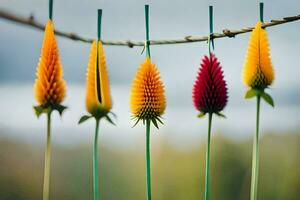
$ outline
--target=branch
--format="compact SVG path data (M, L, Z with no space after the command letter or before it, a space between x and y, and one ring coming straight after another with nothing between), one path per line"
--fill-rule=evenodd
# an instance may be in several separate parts
M42 23L36 21L33 15L26 17L19 16L4 10L0 8L0 18L5 19L12 22L29 26L43 31L45 27ZM208 36L187 36L182 39L174 39L154 40L150 40L150 44L153 45L176 44L185 43L199 42L203 42L208 40ZM212 38L222 38L227 37L231 38L244 33L251 32L254 27L246 27L248 28L243 28L239 30L233 30L225 29L220 33L213 33ZM75 33L68 32L64 32L59 30L55 30L56 35L76 41L79 41L87 43L90 43L94 40L91 38L87 38L80 36ZM125 41L115 41L103 40L103 45L127 46L131 48L135 46L144 46L144 41L133 41L129 40ZM276 20L272 20L263 24L263 28L275 26L295 21L300 20L300 14L293 16L285 17L282 19Z

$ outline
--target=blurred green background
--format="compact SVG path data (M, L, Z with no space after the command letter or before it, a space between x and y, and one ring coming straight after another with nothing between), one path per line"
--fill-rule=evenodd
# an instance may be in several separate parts
M187 200L202 199L204 190L205 144L198 148L176 150L165 140L163 140L152 146L152 161L153 199L160 200ZM298 132L288 134L265 134L261 141L260 173L259 180L258 199L269 200L299 200L300 194L300 155L300 136ZM0 156L1 160L0 171L0 200L40 200L42 196L43 155L44 149L42 145L31 145L27 143L1 139L0 144ZM251 168L251 156L252 142L248 140L242 141L235 141L219 137L213 137L212 144L211 200L248 200L249 196ZM130 150L122 149L114 149L100 145L100 154L101 158L100 167L100 193L103 200L120 200L145 199L145 174L144 149L142 145ZM54 145L53 150L51 177L51 199L73 200L92 199L92 159L91 144L84 144L77 146L69 147Z

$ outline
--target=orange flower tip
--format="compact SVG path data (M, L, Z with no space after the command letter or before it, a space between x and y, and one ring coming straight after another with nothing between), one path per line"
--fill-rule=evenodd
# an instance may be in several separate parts
M110 89L109 80L104 51L103 45L101 41L97 42L98 41L93 41L90 52L90 55L87 69L86 82L86 109L94 118L99 119L105 117L110 123L114 124L110 117L108 115L112 107L112 102L110 93Z
M166 101L164 87L163 82L161 81L159 72L155 64L151 62L150 58L146 58L140 66L132 83L130 98L130 105L131 111L133 115L133 119L136 120L134 127L139 121L143 121L144 125L147 120L150 120L154 126L158 128L158 122L163 124L161 116L164 112L166 107Z
M38 103L38 106L35 106L34 109L37 116L39 116L43 113L50 113L54 110L57 110L61 115L66 107L61 105L61 102L64 100L66 91L66 85L63 79L63 71L59 56L58 47L57 42L55 37L53 24L51 20L48 20L47 24L46 24L43 42L41 50L41 53L36 72L36 79L34 85L34 90L35 98Z
M274 80L274 71L271 60L269 43L266 30L262 28L262 23L258 22L255 27L252 31L249 42L246 58L244 65L243 72L243 81L245 85L251 88L258 90L263 90L272 84Z

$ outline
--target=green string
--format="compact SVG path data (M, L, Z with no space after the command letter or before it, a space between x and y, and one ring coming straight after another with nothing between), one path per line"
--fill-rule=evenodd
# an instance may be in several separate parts
M99 46L98 44L101 39L101 30L102 14L102 9L98 9L98 13L97 28L97 34L98 38L97 42L96 59L96 86L97 96L99 103L102 103L101 86L100 76L99 63L98 53L99 51Z
M264 3L262 2L260 2L259 6L260 14L259 12L260 16L260 21L263 22L264 22Z
M210 31L208 39L209 51L209 57L211 53L211 44L214 51L214 46L213 31L213 6L209 6L209 31Z
M98 164L98 139L99 121L101 120L97 119L96 120L96 125L94 141L93 148L93 184L94 200L98 200L99 198L99 185Z
M146 44L145 42L146 50L146 55L149 59L151 57L150 52L150 47L149 32L149 5L145 5L145 16L146 32Z
M98 25L97 29L98 37L98 41L102 40L101 39L101 29L102 15L102 9L98 9L98 20L97 25Z
M44 177L43 194L43 200L49 200L49 196L50 180L50 173L51 149L51 110L48 114L47 112L47 138L45 152L45 156L44 173Z
M49 19L52 20L53 14L53 0L49 0Z
M151 200L151 170L150 153L150 122L151 122L150 120L146 120L146 170L147 186L147 200Z
M207 141L206 158L206 164L205 181L205 200L209 200L209 186L210 166L210 153L211 137L211 133L212 117L213 113L209 113L208 124L208 136Z

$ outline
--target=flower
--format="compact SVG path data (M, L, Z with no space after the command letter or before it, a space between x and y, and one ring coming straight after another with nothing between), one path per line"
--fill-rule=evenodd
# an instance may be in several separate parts
M219 112L223 110L227 103L228 99L228 95L226 81L225 83L223 72L221 68L220 64L214 54L211 53L211 57L205 56L203 57L202 61L193 89L193 102L196 109L200 111L202 115L209 113L213 113L220 114Z
M111 110L112 106L112 102L110 92L108 73L106 68L106 64L103 46L101 41L93 41L91 48L90 53L89 61L87 69L86 88L86 108L89 113L96 118L100 118L106 115ZM97 58L98 60L98 66L97 63Z
M262 29L262 23L258 22L252 32L250 38L246 59L244 66L243 73L243 80L244 84L252 88L259 89L264 89L270 85L271 85L274 79L274 72L271 61L270 56L270 52L267 34L266 30Z
M45 29L45 33L41 51L41 55L38 63L36 75L37 77L35 81L34 87L35 99L40 105L45 107L54 105L55 106L59 105L64 99L66 91L66 85L63 79L63 71L61 63L59 57L58 47L54 32L54 27L52 21L48 19Z
M161 123L160 116L164 113L166 106L166 100L164 92L164 87L162 82L160 78L159 72L155 64L151 63L150 57L149 59L148 56L140 66L132 83L130 99L131 111L133 113L133 117L138 121L142 119L143 121L147 120L151 120L157 128L156 119Z

